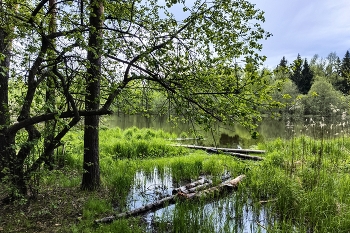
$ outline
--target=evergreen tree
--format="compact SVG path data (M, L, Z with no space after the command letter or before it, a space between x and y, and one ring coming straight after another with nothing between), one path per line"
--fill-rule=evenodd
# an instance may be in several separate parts
M341 61L339 57L338 57L336 61L336 66L335 64L336 71L339 76L341 75Z
M283 56L283 58L281 60L279 65L278 66L278 67L287 68L287 64L288 62L285 58L285 56Z
M293 63L291 65L292 75L291 73L290 79L297 85L299 92L301 92L302 74L302 70L303 60L301 58L300 54L298 54L297 59L293 61Z
M286 57L284 55L283 57L280 61L279 65L274 69L274 78L277 79L282 79L289 78L290 74L288 65L288 61L284 58Z
M305 59L303 64L303 68L301 72L301 80L300 87L298 87L300 92L303 94L307 94L311 87L313 78L313 72L310 68L309 63L308 65L307 59Z
M345 94L349 94L350 90L350 55L349 51L347 51L341 63L340 68L340 73L341 79L338 85L339 89Z
M307 94L311 87L311 83L314 75L306 59L303 61L301 58L300 54L298 54L297 59L293 61L293 63L291 67L293 73L292 74L290 78L296 85L298 89L301 94Z
M309 65L310 68L315 76L326 77L326 63L327 63L326 59L325 59L321 57L317 54L315 54L311 59Z

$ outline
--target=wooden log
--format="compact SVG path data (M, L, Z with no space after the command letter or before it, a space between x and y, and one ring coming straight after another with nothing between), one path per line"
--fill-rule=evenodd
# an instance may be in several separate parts
M241 159L248 160L260 161L264 159L263 158L258 156L254 156L246 154L238 153L234 152L230 152L231 150L247 152L249 151L253 151L255 152L258 150L250 150L238 149L234 149L226 148L227 151L222 151L222 153L228 154ZM214 148L210 147L194 146L195 148L190 147L190 145L185 145L186 147L194 149L201 149L205 150L209 153L219 153L221 148Z
M276 197L275 199L267 200L262 200L258 202L261 204L265 204L270 202L274 202L278 200Z
M175 203L175 199L177 196L178 195L174 195L167 197L155 202L141 207L136 209L118 214L116 214L93 221L98 224L99 223L110 223L117 219L135 216L145 213L151 210L155 211L164 207L169 204L173 204Z
M224 182L217 186L211 187L207 189L197 192L193 193L185 194L178 195L181 196L183 198L189 199L200 198L204 198L209 195L212 196L219 196L223 194L225 192L231 192L236 189L237 189L238 185L245 177L245 175L241 175L235 178L235 179Z
M189 183L180 187L176 188L172 190L172 194L174 195L180 192L185 193L192 193L205 188L212 186L212 181L204 178L203 177L191 183ZM231 178L231 176L230 174L226 174L221 177L222 182L223 182Z
M191 183L185 185L178 188L173 189L172 192L173 195L177 194L178 192L182 192L186 193L188 189L194 188L195 187L199 185L203 185L203 184L211 182L208 179L202 178L198 180Z
M250 155L237 153L229 152L223 152L226 154L231 155L238 158L246 160L250 160L259 161L263 160L264 158L258 156L254 156Z
M199 191L202 190L209 188L212 186L212 182L210 180L210 182L202 184L186 190L185 191L184 193L194 193Z
M179 141L194 140L207 140L204 138L179 138L171 139L171 138L167 140L172 141Z
M180 192L174 195L167 197L155 202L141 207L133 210L118 214L116 214L93 221L97 224L102 223L110 223L117 219L140 215L147 212L151 210L155 211L164 207L170 204L174 204L177 200L189 200L197 198L203 198L209 195L213 195L221 194L225 191L231 191L237 188L238 185L245 176L246 175L241 175L232 180L226 181L217 186L206 189L202 191L197 192L188 194Z
M266 152L264 150L260 150L244 149L225 148L207 147L203 146L189 145L177 144L173 146L177 146L184 147L192 149L210 150L217 150L225 152L231 152L244 154L242 153L251 153L262 154Z

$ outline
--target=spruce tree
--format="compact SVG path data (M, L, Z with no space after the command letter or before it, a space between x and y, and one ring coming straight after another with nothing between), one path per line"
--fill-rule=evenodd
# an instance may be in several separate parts
M286 60L284 56L283 57L280 61L280 62L276 67L273 72L274 72L274 75L275 79L283 79L288 78L290 77L290 73L288 65L288 61Z
M302 74L302 70L303 60L301 58L300 54L298 54L297 59L293 61L293 63L291 65L292 75L291 73L290 79L295 83L298 88L299 92L301 92Z
M340 83L339 88L343 93L348 95L350 91L350 54L348 50L342 60L340 67L340 75L342 79L341 79Z
M288 61L284 58L286 57L284 55L283 58L281 60L279 65L277 66L283 68L287 68L287 65Z
M309 63L308 65L307 59L305 59L303 64L303 68L301 72L301 79L300 88L298 85L299 91L303 94L307 94L311 87L313 78L313 72L310 68Z

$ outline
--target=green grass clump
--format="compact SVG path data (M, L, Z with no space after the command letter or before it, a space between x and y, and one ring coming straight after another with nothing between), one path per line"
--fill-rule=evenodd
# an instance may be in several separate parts
M348 232L350 226L348 221L350 204L349 193L349 186L350 176L347 165L350 161L347 145L349 145L350 138L336 139L322 139L317 140L304 136L288 140L277 139L271 142L268 142L261 146L269 152L265 155L265 160L253 169L249 170L247 174L247 181L244 186L246 195L250 195L255 202L268 200L270 211L275 221L269 228L269 232L319 232Z
M143 129L139 129L134 127L122 131L118 128L105 130L100 132L101 148L101 154L106 156L110 155L117 159L129 158L130 159L142 158L155 157L165 157L176 156L180 154L183 154L185 150L182 148L177 148L170 145L169 139L177 137L175 135L165 132L161 130Z

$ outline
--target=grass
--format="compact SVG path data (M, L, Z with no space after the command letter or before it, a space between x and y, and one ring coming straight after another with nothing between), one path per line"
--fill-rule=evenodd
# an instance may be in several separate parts
M350 228L348 219L350 211L349 186L350 177L348 170L348 165L350 162L347 146L349 142L348 137L344 141L337 139L323 140L325 139L316 140L303 136L287 140L278 139L264 145L265 149L269 151L264 162L262 162L256 169L251 170L247 173L246 194L251 195L254 200L274 200L271 205L271 210L274 215L274 219L278 219L277 224L269 229L272 232L292 232L297 229L297 232L347 232Z
M229 172L234 176L245 174L246 178L236 193L226 198L209 203L213 207L208 211L208 202L187 202L175 205L174 210L166 212L152 223L156 232L242 232L244 209L249 208L257 215L255 222L259 220L259 214L263 209L265 221L261 225L255 224L254 232L302 232L348 232L350 228L350 160L349 156L350 138L344 137L340 138L316 140L306 136L302 136L288 140L278 139L258 145L258 149L266 149L265 160L260 162L242 161L230 156L219 154L209 155L201 151L195 151L171 146L169 139L177 136L157 130L131 128L123 131L118 128L100 130L100 137L100 158L102 186L99 191L91 193L79 190L81 176L82 152L82 132L73 132L65 137L65 168L51 172L41 171L40 187L37 199L0 206L0 218L0 232L145 232L146 225L142 218L121 219L109 224L96 226L92 223L95 219L126 210L128 194L133 185L136 172L141 171L150 177L156 167L161 177L165 170L170 171L174 182L188 181L204 174L212 177L218 183L223 173ZM230 215L233 220L227 221L218 231L218 221Z

